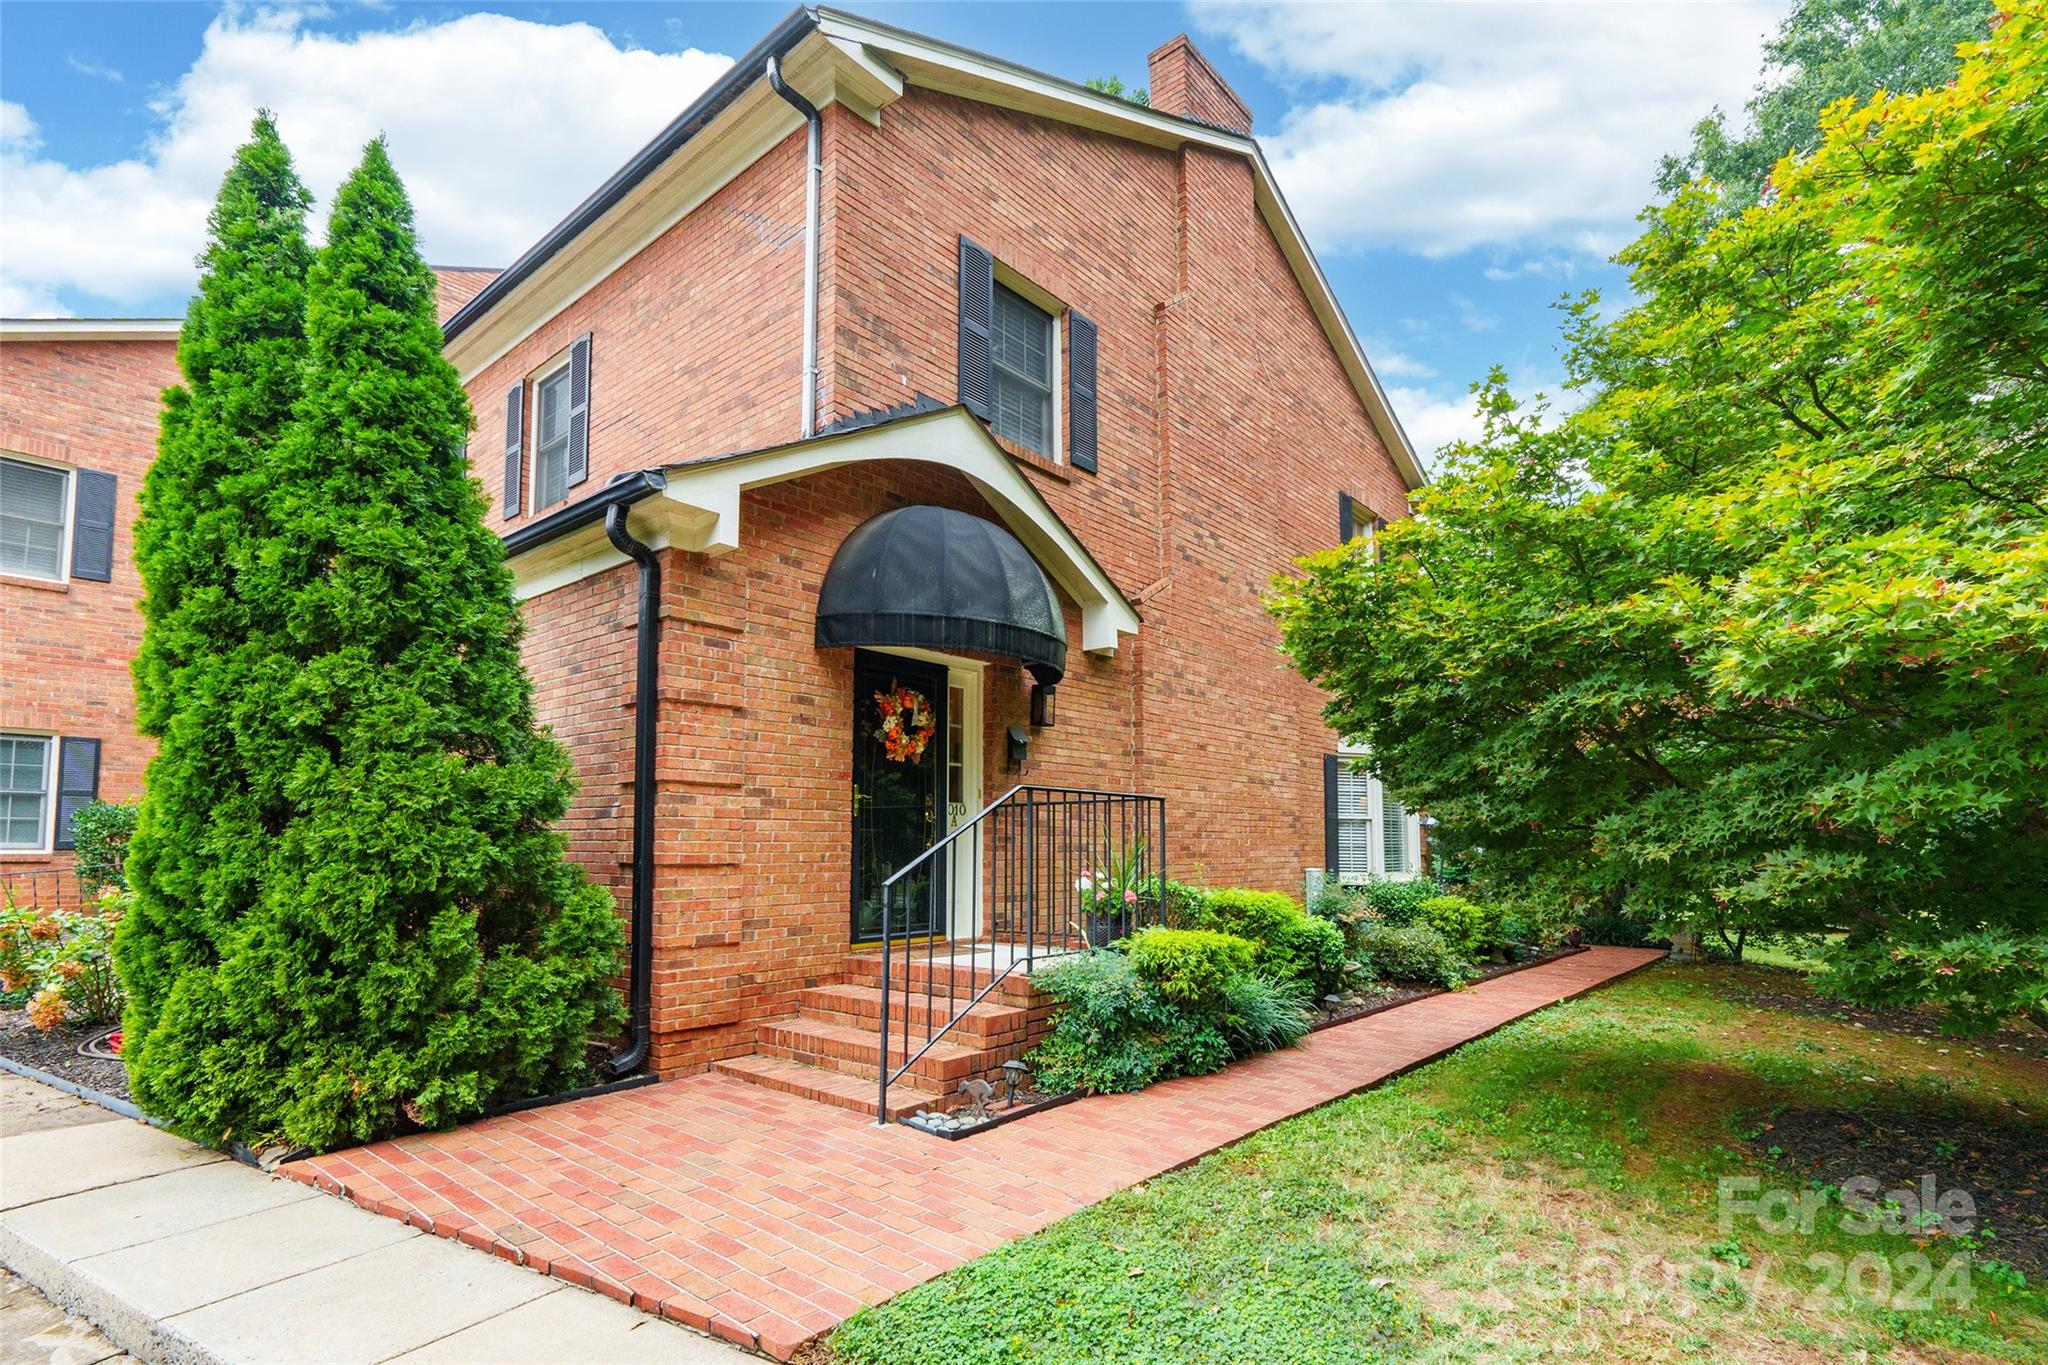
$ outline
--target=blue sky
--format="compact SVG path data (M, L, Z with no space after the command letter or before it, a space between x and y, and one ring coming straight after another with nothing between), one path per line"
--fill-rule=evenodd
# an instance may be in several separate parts
M1629 238L1660 153L1682 145L1688 125L1715 105L1736 109L1758 79L1759 43L1783 12L1778 0L1731 0L1718 4L860 4L857 12L1074 79L1113 74L1141 85L1149 50L1185 30L1251 105L1270 159L1415 441L1426 449L1471 427L1465 387L1498 362L1524 387L1554 387L1558 374L1554 302L1564 291L1623 284L1605 257ZM16 1L0 8L0 310L7 314L166 315L181 312L208 200L254 106L272 106L315 193L325 198L369 135L383 130L414 195L429 258L448 264L503 264L553 223L788 10L783 4L346 4L285 8L179 3L65 5Z

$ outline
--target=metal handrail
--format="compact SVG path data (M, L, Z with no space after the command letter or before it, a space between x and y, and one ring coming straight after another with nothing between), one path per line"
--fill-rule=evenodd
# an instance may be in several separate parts
M1093 867L1096 849L1081 850L1074 841L1101 833L1105 850L1122 838L1116 857L1144 868L1137 881L1157 884L1153 904L1163 915L1165 896L1165 800L1157 795L1094 789L1050 787L1026 783L1012 787L888 876L881 884L881 978L878 1122L887 1122L889 1090L1022 964L1027 976L1035 965L1040 934L1039 903L1049 873L1056 896L1078 868ZM949 855L963 853L970 859L969 907L981 907L999 888L1025 900L1021 941L1013 903L1008 925L1009 962L996 961L999 943L990 938L990 979L976 989L971 969L964 994L958 980L958 953L949 952L946 964L946 1022L933 1027L939 1011L935 948L942 935L936 918L942 880L958 884ZM926 873L930 906L925 929L925 1038L913 1052L911 1022L913 914L905 913L902 933L904 957L902 1062L891 1068L892 999L896 964L894 914L899 893L921 869ZM943 938L952 945L955 926L952 889L943 891L946 910ZM1046 817L1052 841L1041 866L1040 814ZM1013 858L1021 835L1024 867L995 865L1006 853ZM1142 911L1119 911L1116 920L1132 924ZM986 869L981 856L985 847L996 850ZM1006 818L1011 822L1010 843L1001 842ZM1022 829L1013 828L1021 812Z

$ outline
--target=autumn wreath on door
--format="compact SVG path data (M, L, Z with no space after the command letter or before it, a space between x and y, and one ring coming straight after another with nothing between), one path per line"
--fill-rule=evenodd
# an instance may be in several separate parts
M917 764L936 731L935 711L929 699L923 693L898 683L889 690L875 693L874 697L879 717L878 735L890 760L901 763Z

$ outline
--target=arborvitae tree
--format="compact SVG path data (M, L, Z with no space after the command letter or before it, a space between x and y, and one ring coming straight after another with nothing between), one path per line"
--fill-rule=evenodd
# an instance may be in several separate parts
M218 969L189 974L165 1003L140 1061L157 1111L205 1135L280 1136L318 1147L461 1119L497 1099L560 1089L589 1079L591 1049L617 1028L623 1013L612 986L623 934L609 894L583 880L553 829L573 790L565 751L536 729L510 576L463 451L471 417L458 377L442 356L433 276L417 252L410 205L379 139L340 191L306 288L307 369L291 428L264 466L263 532L243 579L265 613L241 650L248 685L234 713L235 739L250 778L246 801L263 833L257 900L245 915L218 928Z
M271 831L249 797L250 779L238 747L236 715L249 681L245 645L264 609L247 591L243 576L263 535L264 470L300 395L304 358L305 277L312 260L306 222L310 199L267 112L256 117L250 142L238 150L211 213L199 284L180 335L178 357L185 383L166 390L158 454L144 481L134 554L143 581L145 630L134 668L140 729L160 740L125 870L136 897L118 938L117 957L128 995L124 1049L137 1099L154 1113L190 1110L179 1096L205 1089L205 1078L168 1076L168 1063L153 1065L152 1039L165 1003L189 973L194 991L203 991L218 960L217 938L254 904Z

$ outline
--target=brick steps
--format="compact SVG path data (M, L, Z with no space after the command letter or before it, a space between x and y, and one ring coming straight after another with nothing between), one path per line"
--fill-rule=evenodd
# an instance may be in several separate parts
M714 1073L734 1077L770 1089L872 1116L877 1100L876 1079L760 1055L718 1061L711 1068ZM887 1116L894 1122L920 1109L949 1110L960 1099L915 1089L900 1082L891 1089Z
M909 1052L925 1045L927 1032L964 1013L890 1089L889 1118L901 1118L920 1108L946 1110L965 1102L958 1088L965 1079L982 1078L1000 1086L1003 1062L1023 1057L1044 1027L1050 1009L1037 999L1028 977L1016 971L998 981L993 968L918 958L897 961L892 970L890 1058L899 1066L905 1051L904 1029L907 1015ZM880 1071L881 960L877 953L849 953L839 977L803 990L796 1015L760 1023L755 1055L714 1063L717 1073L842 1108L873 1114ZM966 1000L993 981L996 985L982 1002L968 1009Z
M800 995L801 1012L806 1017L878 1031L882 994L879 987L847 982L809 988ZM962 987L951 1003L943 996L930 1004L926 995L893 993L890 1002L892 1032L900 1033L904 1016L908 1015L912 1036L920 1039L926 1026L944 1023L971 996L973 988ZM951 1033L962 1040L993 1038L1025 1028L1030 1010L1020 1006L983 1002L966 1011Z

